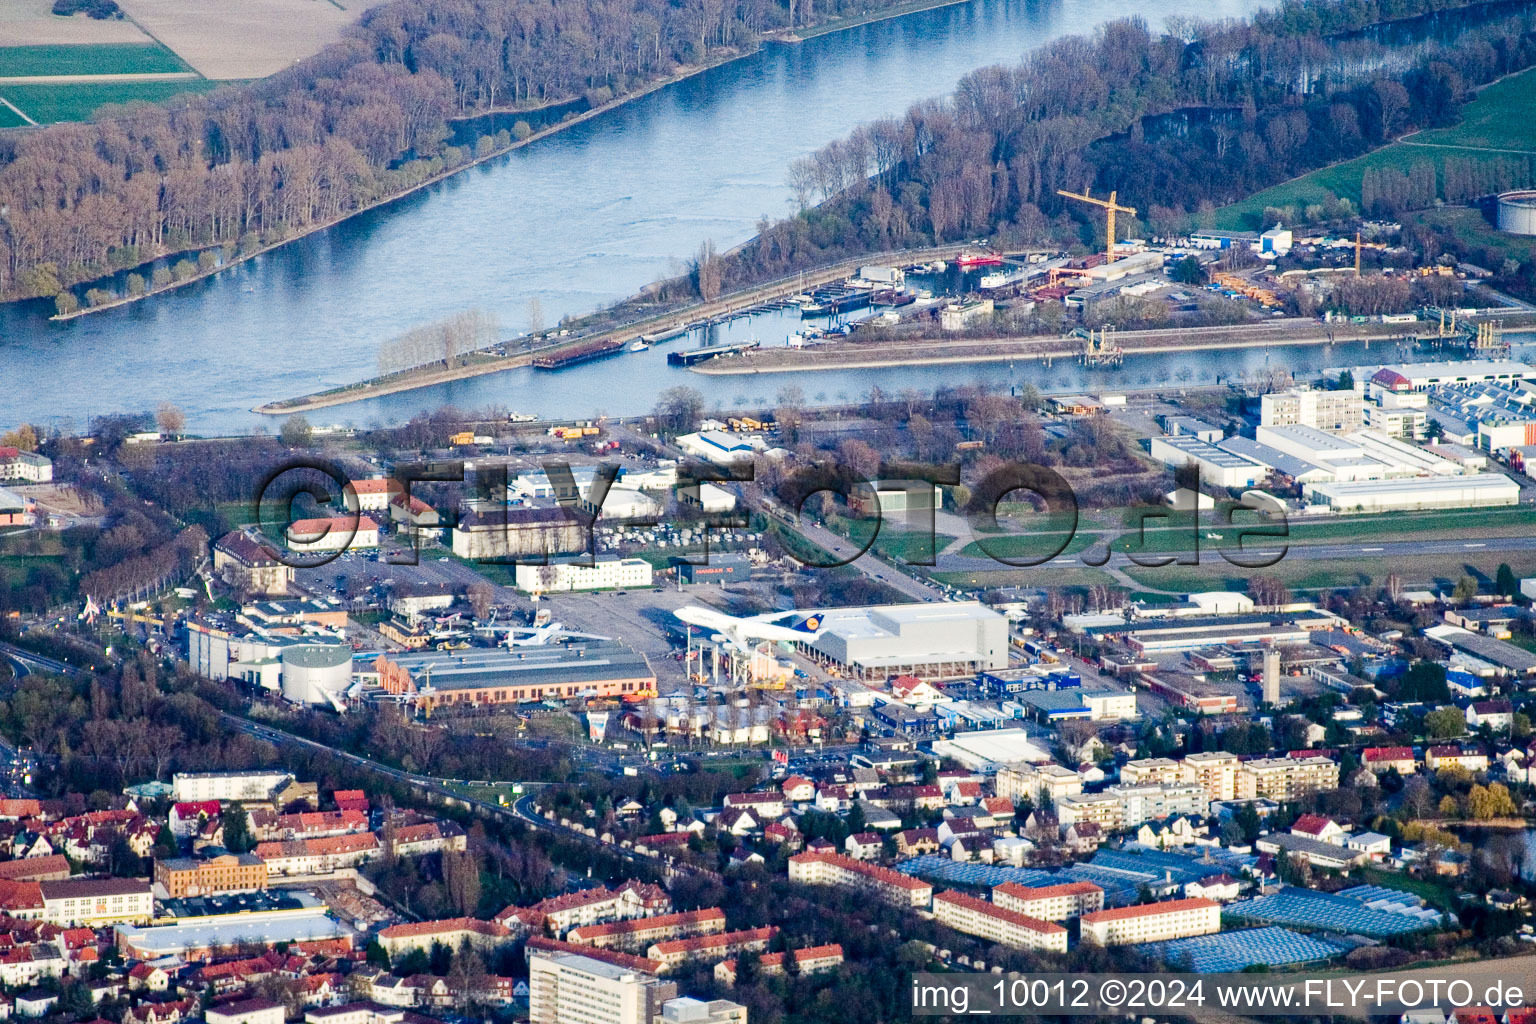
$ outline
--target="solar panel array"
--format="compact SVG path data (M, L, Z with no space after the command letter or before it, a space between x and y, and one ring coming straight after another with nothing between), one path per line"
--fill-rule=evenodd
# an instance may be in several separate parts
M1277 926L1261 927L1137 945L1136 950L1178 969L1200 973L1237 972L1253 965L1267 965L1273 967L1331 959L1343 951L1339 945Z
M1235 902L1224 908L1224 917L1380 937L1405 933L1434 927L1436 922L1407 916L1402 913L1371 909L1356 899L1292 886L1288 886L1271 895Z
M912 876L956 886L990 889L1006 882L1032 887L1078 881L1090 882L1104 888L1106 905L1122 905L1135 901L1140 886L1154 877L1143 873L1133 873L1101 869L1087 863L1053 871L954 861L941 855L930 854L913 858L896 865L897 870Z
M1119 850L1102 849L1096 852L1089 862L1093 866L1143 873L1161 881L1166 875L1171 882L1186 883L1225 872L1239 878L1247 868L1257 861L1254 857L1231 853L1225 849L1203 848L1195 855L1154 850L1136 845Z

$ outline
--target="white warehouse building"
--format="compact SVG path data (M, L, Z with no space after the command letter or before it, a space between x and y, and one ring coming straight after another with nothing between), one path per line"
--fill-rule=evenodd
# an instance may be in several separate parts
M559 563L547 565L518 564L515 569L514 582L517 589L527 593L541 593L608 589L649 587L652 583L653 569L650 563L640 558L596 560L590 565L575 563Z
M1483 474L1463 477L1445 477L1310 484L1305 489L1305 497L1312 504L1325 504L1337 512L1371 512L1509 506L1519 503L1520 486L1503 474Z
M798 618L803 629L821 630L820 634L800 645L804 653L825 664L834 665L856 678L883 680L891 676L906 674L928 679L957 678L1009 666L1009 647L1007 619L979 602L933 603L844 608L804 612Z
M1229 488L1245 488L1253 486L1267 475L1265 468L1204 441L1188 435L1172 435L1148 438L1149 452L1153 458L1172 468L1180 468L1192 464L1197 466L1202 481L1217 486Z

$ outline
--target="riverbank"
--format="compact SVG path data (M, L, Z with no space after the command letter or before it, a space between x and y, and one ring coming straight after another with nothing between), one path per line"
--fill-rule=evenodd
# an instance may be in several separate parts
M465 363L452 367L434 365L367 380L313 394L270 402L254 407L251 411L263 415L288 415L396 394L527 366L537 358L557 355L575 348L609 342L627 344L646 334L661 333L687 324L724 316L794 292L840 279L873 262L907 263L921 261L952 253L953 247L869 254L808 273L803 273L735 292L712 301L689 304L622 325L616 328L514 353L483 350L467 354Z
M319 232L325 231L361 214L381 209L442 182L461 172L488 162L617 108L670 85L755 53L755 49L739 51L733 50L698 65L687 65L675 72L608 102L535 131L525 138L469 159L444 170L400 192L394 193L339 216L308 227L279 241L234 256L213 268L135 295L128 295L103 303L53 315L49 320L66 321L164 294L216 275L257 257ZM120 273L142 269L160 261L167 261L222 247L217 245L193 247L164 254L151 261L90 281L80 282L70 288L87 287ZM498 113L532 113L561 103L551 103L539 108L480 112L463 119L479 118ZM27 298L10 301L33 301Z
M50 316L51 321L63 322L161 295L203 280L299 240L334 227L358 215L380 209L436 185L465 170L478 166L682 81L756 54L760 46L725 49L698 64L681 66L673 72L604 103L540 129L525 138L468 159L402 191L394 193L339 216L305 228L278 241L231 257L217 266L145 291ZM887 11L834 20L817 27L783 35L774 34L763 37L763 42L796 42L928 10L966 3L970 0L919 0L895 6ZM162 254L152 260L69 286L69 290L88 289L123 273L141 270L158 262L190 256L212 249L222 249L223 245L200 245ZM502 115L532 114L573 101L570 97L531 108L493 108L449 120L468 121ZM7 300L15 302L34 301L35 297Z
M795 43L826 35L915 13L969 2L969 0L915 0L915 2L898 5L883 11L876 11L834 20L815 27L795 30L786 30L764 37L769 40L780 42Z
M924 337L887 342L841 343L796 349L786 348L758 349L735 356L721 357L689 368L695 373L719 376L930 365L1075 359L1082 353L1082 340L1072 336L960 339ZM1183 352L1320 345L1401 340L1415 333L1401 324L1326 324L1316 320L1289 321L1175 330L1115 332L1111 337L1127 356ZM1526 315L1518 326L1536 325L1536 316Z

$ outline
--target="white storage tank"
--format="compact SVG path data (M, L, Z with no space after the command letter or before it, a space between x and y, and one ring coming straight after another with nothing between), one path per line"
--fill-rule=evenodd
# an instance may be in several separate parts
M285 649L282 654L282 692L285 699L298 703L313 704L329 704L333 696L339 699L351 685L352 649L345 644L306 644Z
M1503 193L1498 198L1498 227L1500 231L1521 235L1536 236L1536 190L1522 190Z

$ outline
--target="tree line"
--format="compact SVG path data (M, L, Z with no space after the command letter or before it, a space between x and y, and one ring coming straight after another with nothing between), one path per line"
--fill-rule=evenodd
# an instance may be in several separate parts
M1429 4L1298 2L1247 22L1174 19L1163 34L1154 34L1139 17L1110 23L1092 35L1061 38L1033 52L1015 67L986 67L966 76L951 95L915 104L904 116L874 121L795 164L788 179L800 212L774 224L764 219L757 238L726 261L723 285L731 289L859 252L936 244L987 235L997 241L1102 246L1102 218L1075 210L1056 190L1114 190L1144 211L1125 230L1175 236L1210 223L1216 207L1313 168L1354 157L1408 130L1448 124L1476 85L1536 64L1536 25L1529 10L1436 15L1459 30L1362 32L1374 19L1425 14ZM1483 182L1462 168L1453 183L1458 195ZM1317 27L1349 33L1325 38ZM682 278L671 290L694 290Z
M500 108L530 109L554 103L598 104L723 51L753 47L761 34L891 2L858 0L676 0L397 0L370 10L344 39L285 71L254 84L176 97L163 106L141 103L101 108L95 122L0 133L0 298L55 297L65 313L79 303L69 287L183 251L203 250L202 263L178 262L182 277L336 219L510 143L511 132L484 135L471 145L450 145L449 118ZM172 284L178 269L160 266L151 284ZM137 274L122 284L128 294L143 293L147 283ZM103 287L87 298L98 303L116 297Z

